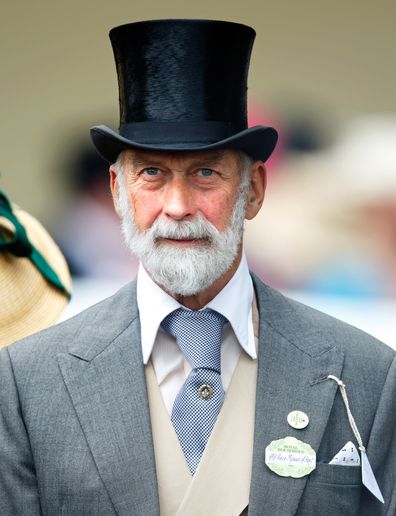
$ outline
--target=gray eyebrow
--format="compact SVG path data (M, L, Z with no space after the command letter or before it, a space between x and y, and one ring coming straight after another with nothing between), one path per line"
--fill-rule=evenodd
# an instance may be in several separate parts
M140 166L147 165L153 163L153 161L152 159L138 158L132 158L131 163L135 166Z
M201 157L198 156L192 161L198 164L205 165L215 165L219 163L224 156L225 150L219 150L212 155ZM136 156L131 159L131 164L136 167L147 165L156 166L156 165L161 166L161 157L151 156L147 157L141 156L142 157ZM180 155L182 153L173 153L176 155Z

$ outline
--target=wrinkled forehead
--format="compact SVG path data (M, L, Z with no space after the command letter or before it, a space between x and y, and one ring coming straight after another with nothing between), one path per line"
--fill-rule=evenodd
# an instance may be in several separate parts
M238 165L239 153L235 151L231 150L182 151L158 151L129 149L122 152L122 160L134 167L150 164L168 164L172 163L191 166L194 165L207 166L212 165L212 166L224 164L231 165Z

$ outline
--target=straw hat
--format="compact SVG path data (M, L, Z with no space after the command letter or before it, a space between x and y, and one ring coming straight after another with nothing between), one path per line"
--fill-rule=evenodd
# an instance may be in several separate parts
M56 321L68 302L71 289L71 279L65 259L57 246L48 233L36 219L26 212L11 204L4 194L0 191L0 344L0 348L49 326Z

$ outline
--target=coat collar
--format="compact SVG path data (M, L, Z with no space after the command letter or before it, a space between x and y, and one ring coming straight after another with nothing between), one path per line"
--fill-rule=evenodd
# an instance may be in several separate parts
M136 302L136 280L127 284L112 296L80 313L80 314L64 324L73 321L74 330L70 337L69 354L88 362L93 360L110 346L135 322L138 317L138 310Z

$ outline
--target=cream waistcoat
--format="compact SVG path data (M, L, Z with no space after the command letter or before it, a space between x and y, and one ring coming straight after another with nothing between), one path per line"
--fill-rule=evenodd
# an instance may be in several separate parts
M146 375L156 466L161 516L239 516L247 507L249 500L253 447L255 407L255 397L257 373L257 360L252 360L242 352L226 395L224 403L214 427L195 475L191 476L176 434L161 396L151 360L146 367ZM254 327L257 336L257 310L253 309Z

